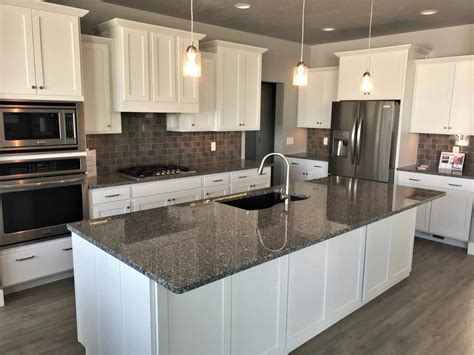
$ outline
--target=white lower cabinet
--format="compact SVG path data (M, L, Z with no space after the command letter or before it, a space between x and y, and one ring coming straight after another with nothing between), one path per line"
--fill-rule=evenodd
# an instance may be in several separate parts
M180 191L176 192L170 193L170 199L169 203L170 205L174 205L184 203L201 200L202 196L201 193L201 189L195 189L193 190Z
M214 198L227 195L229 194L231 189L230 185L219 185L221 186L217 186L207 187L203 189L203 198Z
M123 214L130 212L131 208L131 203L128 199L123 201L120 201L100 204L92 206L91 210L93 219L100 218L110 217L111 216Z
M266 188L270 187L270 182L265 179L259 179L257 180L251 180L243 182L233 183L231 189L232 193L239 193L246 192L254 190Z
M166 206L169 199L169 194L159 194L161 195L156 195L137 198L133 200L133 211L139 211L151 209L156 208L164 207Z
M288 159L290 163L290 180L294 182L299 182L311 180L326 177L328 176L328 162L324 161L312 160L297 158L289 157Z

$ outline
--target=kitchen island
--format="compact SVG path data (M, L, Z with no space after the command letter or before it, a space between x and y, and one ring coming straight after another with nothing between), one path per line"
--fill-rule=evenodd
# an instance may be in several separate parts
M287 213L283 203L261 210L244 210L221 202L267 193L274 189L259 190L226 197L77 223L69 226L73 236L73 242L78 338L89 354L103 353L126 354L132 353L155 354L288 353L410 275L417 206L441 197L445 193L333 176L328 178L293 184L291 191L308 199L291 202Z

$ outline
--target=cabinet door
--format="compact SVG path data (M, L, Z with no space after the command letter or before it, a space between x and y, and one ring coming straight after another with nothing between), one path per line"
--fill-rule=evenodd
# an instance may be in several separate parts
M451 104L455 65L454 63L443 63L417 64L416 73L411 130L412 132L427 133L448 133L448 126Z
M176 102L176 51L175 46L176 40L175 36L157 33L150 33L151 49L152 93L152 98L154 102Z
M229 185L220 185L222 186L218 186L208 187L203 190L204 194L203 193L204 198L214 198L222 196L228 195L230 191Z
M310 71L308 74L308 85L298 87L298 101L297 122L297 126L303 128L319 128L319 123L322 110L323 84L323 73L320 71Z
M161 195L156 195L144 197L136 198L133 202L133 211L139 211L157 208L164 207L167 205L170 198L169 194L159 194Z
M9 94L36 94L36 85L33 43L32 16L31 9L7 5L0 5L0 93Z
M472 58L469 60L456 62L455 66L454 83L452 95L451 110L449 125L449 133L466 134L474 134L474 59Z
M216 105L215 106L216 84L216 70L215 55L208 53L202 53L202 75L199 82L199 113L191 115L191 130L202 131L210 131L213 127Z
M121 126L120 113L112 111L112 103L110 77L109 44L105 43L97 43L82 41L82 48L83 70L84 98L84 112L86 133L90 134L99 133L121 133Z
M461 192L448 191L445 197L432 201L431 218L429 232L433 234L466 242L468 241L469 237L473 199L472 194Z
M337 101L337 94L338 72L337 70L329 70L323 72L322 81L322 96L320 110L320 117L318 120L319 124L317 128L331 129L332 102Z
M193 190L190 190L171 193L170 194L170 204L178 204L190 202L200 200L201 198L201 189L197 189Z
M73 16L36 10L32 10L36 76L38 88L38 95L47 96L65 96L82 97L81 60L80 42L79 19Z
M219 50L218 67L218 71L220 75L218 86L218 126L217 128L221 130L239 130L242 128L240 120L240 96L239 98L240 92L239 87L240 77L239 73L241 57L239 51L226 48Z
M431 215L431 202L430 202L417 207L416 229L416 230L424 232L429 232L430 219Z
M177 51L177 64L178 68L177 72L178 96L178 102L185 103L199 103L199 82L200 78L187 77L183 76L183 62L185 53L187 48L191 43L190 39L181 37L177 37L176 43ZM198 44L197 41L194 41L194 44L197 48Z
M328 240L327 286L326 307L326 315L329 320L337 320L341 319L359 307L362 302L362 291L363 269L365 250L365 243L366 227L358 229Z
M101 204L92 206L92 218L94 219L98 218L102 218L128 213L131 209L131 205L130 201L126 200L127 201L120 201L108 203Z
M243 130L260 130L260 116L261 94L261 54L248 52L242 52L240 55L240 79L239 86L241 91L239 97L240 124L242 125Z
M149 74L149 51L148 32L146 31L127 28L122 28L123 62L123 72L121 74L124 86L123 95L123 100L128 101L150 101L150 96L149 83L150 79Z

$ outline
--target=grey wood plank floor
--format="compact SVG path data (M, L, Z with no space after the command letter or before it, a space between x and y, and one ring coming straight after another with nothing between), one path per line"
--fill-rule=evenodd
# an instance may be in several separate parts
M294 351L293 355L306 354L470 354L474 354L474 256L466 255L465 250L423 240L416 239L412 276ZM84 349L76 340L74 305L74 290L72 278L6 296L7 307L0 308L0 354L84 354Z

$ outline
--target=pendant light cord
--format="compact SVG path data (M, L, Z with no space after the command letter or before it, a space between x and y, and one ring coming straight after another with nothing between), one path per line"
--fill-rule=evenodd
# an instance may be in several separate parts
M302 21L301 38L301 43L300 58L300 62L303 62L303 56L304 38L304 31L305 13L305 0L303 0L302 11Z
M194 43L193 39L194 27L194 21L193 4L193 0L190 0L191 6L191 42L192 46Z
M371 5L370 16L369 27L368 46L368 62L367 71L369 71L370 73L371 59L371 42L372 30L372 26L373 12L374 0L371 0Z

